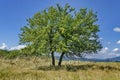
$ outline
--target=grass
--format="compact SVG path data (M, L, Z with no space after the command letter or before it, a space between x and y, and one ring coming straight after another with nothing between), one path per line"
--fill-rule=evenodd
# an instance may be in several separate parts
M7 59L0 59L0 80L120 80L120 63L116 62L90 62L72 61L63 61L63 65L61 67L55 66L57 67L52 67L51 64L51 60L47 58L46 59L42 59L37 57L33 57L29 58L25 58Z

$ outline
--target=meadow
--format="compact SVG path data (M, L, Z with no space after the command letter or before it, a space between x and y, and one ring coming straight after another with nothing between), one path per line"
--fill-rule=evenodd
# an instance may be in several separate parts
M31 57L26 57L22 58L10 59L0 58L0 80L120 80L120 63L116 62L90 62L72 61L63 61L62 66L60 67L56 66L56 67L51 66L51 59L47 58ZM57 64L57 61L56 62Z

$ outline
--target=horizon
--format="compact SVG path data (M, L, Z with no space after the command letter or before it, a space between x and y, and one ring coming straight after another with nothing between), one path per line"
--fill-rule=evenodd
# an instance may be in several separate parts
M98 33L100 38L100 40L103 46L103 49L96 54L91 55L87 55L88 58L107 58L120 56L120 36L119 38L120 30L120 15L119 17L120 11L119 9L120 5L119 6L120 1L118 0L114 1L114 0L109 1L109 0L104 1L104 0L97 1L73 0L75 1L69 0L52 0L54 1L47 0L41 1L37 0L31 1L33 0L23 0L19 1L13 0L12 1L6 0L7 1L1 0L0 3L0 9L2 10L0 14L0 22L1 26L0 33L0 49L12 49L10 50L19 49L20 49L26 46L24 45L19 45L19 38L18 34L20 34L21 33L20 28L21 28L28 24L27 23L26 19L30 18L37 12L39 12L51 6L56 6L57 2L58 3L62 6L63 6L67 3L71 6L78 10L81 8L87 8L88 10L91 9L95 12L97 12L98 19L97 23L99 26L100 32Z

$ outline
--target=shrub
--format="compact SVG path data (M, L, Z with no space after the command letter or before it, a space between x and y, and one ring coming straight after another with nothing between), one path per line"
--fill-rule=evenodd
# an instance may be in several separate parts
M6 58L11 58L12 59L20 56L21 54L19 50L13 50L8 52L10 53L6 55Z
M0 58L2 58L6 56L9 52L10 51L4 50L0 50Z

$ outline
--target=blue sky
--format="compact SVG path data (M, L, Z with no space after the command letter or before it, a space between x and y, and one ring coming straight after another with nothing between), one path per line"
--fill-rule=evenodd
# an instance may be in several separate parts
M55 6L57 2L58 3L61 5L68 3L77 10L81 8L84 8L93 9L94 12L97 12L98 18L99 19L97 23L98 24L100 25L100 30L99 34L101 39L101 41L103 45L103 49L101 53L103 53L106 55L105 53L109 53L108 52L114 56L115 54L115 56L120 54L119 50L120 48L120 12L120 4L119 6L120 0L0 0L0 36L0 48L6 45L6 46L10 48L19 46L19 39L18 35L20 32L20 28L26 25L27 24L26 19L27 19L33 16L36 12L44 10L42 9L46 9L50 6ZM3 44L4 43L6 44Z

